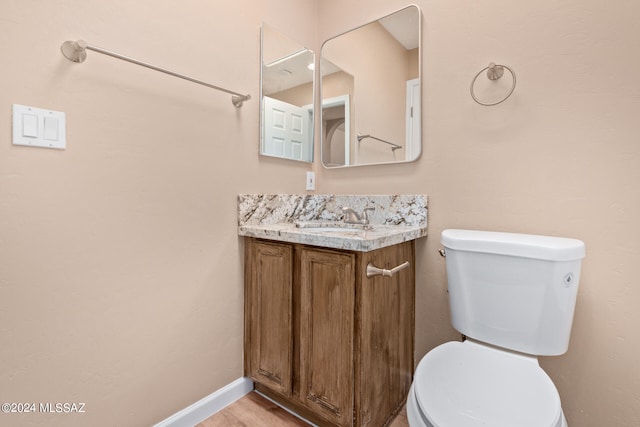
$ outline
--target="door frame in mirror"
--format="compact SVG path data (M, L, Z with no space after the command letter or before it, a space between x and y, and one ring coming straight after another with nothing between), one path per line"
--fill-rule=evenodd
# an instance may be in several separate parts
M321 124L321 140L325 141L328 136L333 133L332 130L327 128L324 110L336 107L342 106L343 110L343 114L342 116L344 127L344 152L343 156L344 162L349 162L351 155L350 132L351 121L350 118L350 102L349 95L344 95L336 97L330 98L322 100L322 112L320 115L322 121ZM332 144L322 145L322 149L325 150L332 150L333 138L331 138ZM325 151L321 155L322 159L329 158L332 156L326 156Z

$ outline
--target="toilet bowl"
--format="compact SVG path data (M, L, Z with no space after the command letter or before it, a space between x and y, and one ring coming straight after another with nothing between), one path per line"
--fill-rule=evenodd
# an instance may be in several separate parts
M462 342L448 342L433 349L419 362L407 399L407 414L410 427L569 427L561 407L560 396L551 379L539 365L537 355L552 356L564 354L568 347L582 262L585 252L584 243L578 240L555 237L467 230L444 230L441 241L445 249L448 291L452 326L467 338Z
M407 414L410 427L568 427L561 408L560 397L552 381L540 367L536 358L503 350L470 340L462 342L449 342L435 348L420 361L407 400Z

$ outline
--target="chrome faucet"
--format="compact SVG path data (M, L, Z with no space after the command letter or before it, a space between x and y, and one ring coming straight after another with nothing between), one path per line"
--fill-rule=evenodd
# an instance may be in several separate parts
M372 207L365 208L360 216L353 208L347 207L343 207L342 210L344 213L344 222L348 224L356 224L369 225L369 220L368 216L367 211L373 211L376 209Z

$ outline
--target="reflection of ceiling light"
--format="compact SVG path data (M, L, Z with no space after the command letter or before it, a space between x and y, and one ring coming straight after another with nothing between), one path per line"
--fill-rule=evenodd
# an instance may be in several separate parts
M308 51L308 49L304 48L300 49L302 50L297 51L278 59L271 62L265 64L265 67L270 67L279 64L297 56L304 53Z
M313 71L315 68L315 63L310 63L307 67L308 69Z

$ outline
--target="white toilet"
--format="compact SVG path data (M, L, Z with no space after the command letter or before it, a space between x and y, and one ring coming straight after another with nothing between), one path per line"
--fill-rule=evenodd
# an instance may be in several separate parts
M560 355L567 352L582 262L585 252L584 243L578 240L565 238L467 230L444 230L441 241L445 249L452 326L468 338L462 342L448 342L433 349L419 362L407 401L407 413L410 427L567 427L558 392L550 378L538 365L537 355Z

